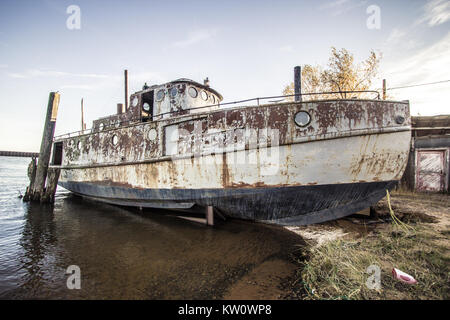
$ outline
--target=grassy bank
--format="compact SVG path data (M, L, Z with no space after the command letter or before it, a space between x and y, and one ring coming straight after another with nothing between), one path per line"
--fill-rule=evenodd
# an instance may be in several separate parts
M449 236L450 232L449 217L449 195L422 195L402 193L393 193L391 204L396 215L405 225L400 222L397 224L392 221L386 199L380 202L376 208L380 219L370 221L347 219L349 224L358 224L359 228L344 227L344 236L324 242L319 245L312 245L302 250L304 256L298 259L299 268L292 287L295 298L312 299L450 299L450 259ZM381 270L381 290L369 289L365 284L370 275L366 270L371 265L379 266ZM411 275L419 282L414 285L404 283L392 277L392 271L394 267ZM323 228L328 229L334 225L324 224ZM335 229L343 226L335 223Z

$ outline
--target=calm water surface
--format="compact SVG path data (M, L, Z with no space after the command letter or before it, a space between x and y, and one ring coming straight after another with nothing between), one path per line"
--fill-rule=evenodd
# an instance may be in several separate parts
M155 212L145 212L141 214L136 211L83 200L59 188L54 206L24 203L18 197L19 191L23 194L29 182L26 173L30 158L0 157L0 298L9 299L205 299L222 298L232 284L257 266L272 259L288 259L296 244L300 241L298 237L280 228L239 221L227 221L212 228ZM81 271L81 290L69 290L66 285L67 277L66 270L69 265L78 265Z

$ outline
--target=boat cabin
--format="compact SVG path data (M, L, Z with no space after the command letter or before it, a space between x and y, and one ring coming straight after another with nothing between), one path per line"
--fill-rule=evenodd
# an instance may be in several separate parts
M189 79L183 78L159 85L144 86L142 90L130 95L129 107L124 111L122 104L118 104L117 114L101 118L97 120L93 121L93 132L101 131L107 128L119 127L129 123L153 121L164 119L195 113L212 111L219 109L219 104L223 99L220 93L209 87L209 80L205 78L204 85Z

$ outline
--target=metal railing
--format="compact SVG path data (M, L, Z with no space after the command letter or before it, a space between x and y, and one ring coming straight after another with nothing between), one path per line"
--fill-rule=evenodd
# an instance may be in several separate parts
M285 95L262 97L248 99L224 103L220 103L198 107L189 108L185 110L199 110L213 107L217 107L229 105L233 105L247 102L256 101L256 105L256 106L260 106L262 101L282 98L281 100L275 101L269 101L270 104L283 102L290 103L312 102L316 100L300 101L295 101L287 100L285 99L299 96L301 100L303 96L326 95L338 95L354 93L362 94L363 93L376 94L376 99L380 101L380 93L375 90L354 90L352 91L320 92L314 93L308 93ZM101 131L113 129L124 125L128 125L141 122L141 116L125 120L120 120L120 119L110 122L108 126L106 126ZM59 140L63 138L68 138L92 133L94 128L76 131L60 135L54 137L54 140ZM175 110L152 115L153 121L159 121L163 120L163 116L179 113L179 110ZM341 98L327 99L324 100L352 100L355 98ZM250 105L242 107L254 107L255 105ZM98 119L101 120L106 120L108 117Z

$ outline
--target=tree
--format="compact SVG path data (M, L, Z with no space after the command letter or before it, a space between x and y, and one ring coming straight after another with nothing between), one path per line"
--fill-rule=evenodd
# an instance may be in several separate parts
M376 76L381 58L381 54L377 55L374 51L371 51L369 57L360 63L355 65L354 60L354 56L344 48L338 50L332 46L328 64L325 69L319 65L314 66L310 65L303 65L301 74L302 78L302 93L335 92L340 92L337 94L308 95L303 97L303 100L314 100L330 98L337 99L343 99L347 98L349 94L343 91L360 91L369 90L373 80ZM283 89L283 95L294 95L294 83L292 82ZM352 97L359 94L351 93ZM293 101L293 96L288 99Z

